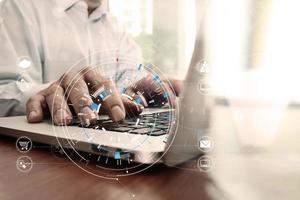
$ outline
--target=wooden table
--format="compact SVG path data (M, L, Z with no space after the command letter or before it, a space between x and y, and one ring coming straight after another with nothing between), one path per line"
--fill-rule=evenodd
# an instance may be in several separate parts
M30 156L34 164L32 170L24 174L16 169L16 160L23 154L16 150L15 143L16 139L2 136L0 138L0 153L1 157L0 164L0 200L13 199L72 199L146 199L152 200L157 199L201 199L207 199L204 185L207 180L207 176L199 171L196 164L191 163L179 167L182 169L165 167L164 165L155 166L146 171L139 174L121 178L117 181L113 180L108 180L90 175L80 169L67 159L58 157L52 154L50 148L46 146L32 149L26 156Z
M31 157L34 163L32 170L27 173L22 173L16 169L16 161L22 154L16 150L14 138L0 136L0 200L14 199L56 199L60 200L93 199L140 199L144 200L177 199L196 200L217 199L241 199L245 200L278 199L300 200L299 188L300 184L300 136L300 128L299 124L300 114L300 109L289 109L285 111L273 143L266 147L245 147L240 140L240 136L237 132L238 128L234 122L232 110L227 107L218 107L215 115L214 124L215 150L212 155L215 159L215 169L210 173L204 173L199 170L196 163L196 159L180 166L171 168L161 165L152 167L148 170L133 176L123 177L118 180L108 180L87 174L65 158L60 158L52 154L49 147L45 146L32 149L27 155Z

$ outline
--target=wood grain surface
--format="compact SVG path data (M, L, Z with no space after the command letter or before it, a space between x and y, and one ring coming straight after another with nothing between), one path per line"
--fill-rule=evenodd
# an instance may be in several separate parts
M34 164L32 170L26 173L19 172L16 167L16 161L23 154L16 150L15 144L16 139L3 136L0 136L0 153L1 157L0 162L0 200L13 199L11 200L20 199L56 199L60 200L71 199L130 199L156 200L165 199L207 199L207 195L204 186L207 179L206 175L200 172L195 164L188 164L191 166L178 166L182 169L167 167L163 165L153 166L148 170L139 174L121 178L118 181L99 178L89 174L80 169L70 161L65 158L61 158L56 156L51 153L50 147L45 145L38 145L25 155L30 156Z

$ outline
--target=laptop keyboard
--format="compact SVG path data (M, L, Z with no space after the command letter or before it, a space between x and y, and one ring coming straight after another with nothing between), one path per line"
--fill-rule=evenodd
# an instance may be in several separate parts
M168 112L155 113L151 114L147 114L141 115L137 118L127 118L121 122L113 122L113 121L109 119L103 120L98 120L95 124L88 126L81 125L80 123L77 123L78 126L84 128L91 128L96 130L100 130L120 132L124 132L132 134L137 134L153 136L159 136L167 134L171 125L172 117L172 112L168 111Z

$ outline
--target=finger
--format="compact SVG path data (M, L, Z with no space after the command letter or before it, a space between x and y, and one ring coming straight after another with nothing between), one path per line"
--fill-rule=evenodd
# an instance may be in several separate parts
M160 80L158 76L148 76L143 78L132 85L126 90L126 94L130 96L134 99L134 101L145 106L146 107L150 106L148 107L162 106L168 103L172 106L175 106L176 100L174 93L167 84Z
M43 121L44 114L43 109L43 104L45 104L45 97L41 94L37 94L29 99L26 105L26 109L27 121L30 123L35 123Z
M121 98L126 112L126 116L131 117L136 117L141 114L144 109L145 108L141 105L136 103L130 99L126 97L122 96Z
M61 84L63 88L64 88L66 93L66 97L71 103L74 109L82 124L89 125L90 123L94 123L97 119L96 115L93 111L90 106L91 106L93 102L91 97L90 96L88 88L84 80L83 80L81 75L75 74L66 74L62 79Z
M66 125L70 125L72 122L72 114L65 99L64 93L64 89L57 83L53 83L46 91L46 101L48 105L52 118L53 121L55 125L61 125L59 126Z
M90 68L90 67L85 69L81 72L84 74L84 79L88 84L88 85L93 97L101 102L102 106L105 111L113 121L120 121L124 119L125 117L125 109L119 93L113 83L109 80L104 78L101 72L98 68Z
M132 85L130 86L126 89L125 93L122 94L123 97L125 97L130 100L137 104L142 106L144 107L148 107L148 103L149 103L146 99L143 94L144 94L144 93L143 89L137 89L137 87ZM140 92L141 91L143 92Z

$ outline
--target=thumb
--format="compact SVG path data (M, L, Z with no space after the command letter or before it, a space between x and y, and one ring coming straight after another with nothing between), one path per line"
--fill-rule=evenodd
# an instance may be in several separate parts
M126 115L126 116L131 117L136 117L141 114L144 109L144 107L142 105L138 104L127 98L123 96L121 98L125 109Z
M29 123L35 123L43 121L44 114L43 109L43 103L44 105L46 101L44 96L40 94L36 94L38 95L35 95L28 100L26 106L26 111L27 119Z

